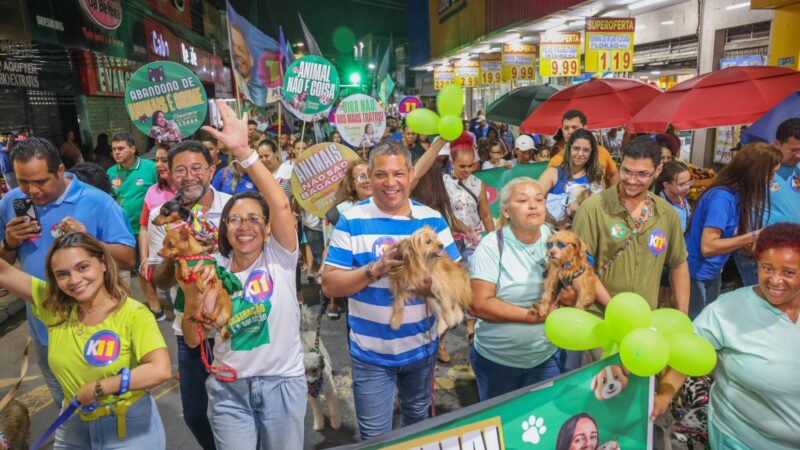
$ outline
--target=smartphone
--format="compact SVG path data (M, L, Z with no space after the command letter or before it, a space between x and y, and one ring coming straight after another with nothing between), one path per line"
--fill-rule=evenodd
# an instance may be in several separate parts
M13 206L15 213L17 217L28 216L32 220L38 221L38 215L34 204L31 198L23 198L13 200Z
M208 112L209 122L211 126L220 129L224 126L218 109L215 100L209 100ZM224 99L223 101L230 107L235 111L237 111L236 99Z

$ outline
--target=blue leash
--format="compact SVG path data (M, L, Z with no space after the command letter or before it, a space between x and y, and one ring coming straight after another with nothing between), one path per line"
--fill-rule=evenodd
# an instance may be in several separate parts
M98 405L96 402L94 404L84 407L78 403L77 398L73 398L70 402L69 406L58 416L32 448L34 450L38 450L58 428L66 422L74 413L78 409L85 413L90 413L96 409Z

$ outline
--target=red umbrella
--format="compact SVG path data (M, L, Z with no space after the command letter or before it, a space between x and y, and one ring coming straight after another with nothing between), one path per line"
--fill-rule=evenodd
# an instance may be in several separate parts
M628 132L665 132L670 124L677 129L684 130L744 124L752 123L792 93L800 88L800 72L790 68L770 66L732 67L701 75L678 84L660 95L644 107L626 125Z
M645 105L661 93L660 89L636 80L607 78L605 79L592 79L562 90L545 100L520 126L521 131L525 133L554 134L562 125L562 114L567 110L578 109L586 114L588 122L587 129L602 129L622 126Z

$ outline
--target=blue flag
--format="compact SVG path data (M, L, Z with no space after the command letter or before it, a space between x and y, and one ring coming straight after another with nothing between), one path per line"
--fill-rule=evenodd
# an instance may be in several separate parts
M233 73L240 92L244 98L261 107L279 100L280 88L282 85L281 60L283 56L278 41L266 35L237 13L226 0L228 21L231 57L233 64Z

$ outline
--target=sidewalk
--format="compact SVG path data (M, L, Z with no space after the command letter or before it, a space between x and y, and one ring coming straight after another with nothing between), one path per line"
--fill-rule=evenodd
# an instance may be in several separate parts
M0 324L2 324L11 317L19 311L24 309L24 301L16 297L9 294L4 297L0 298Z

